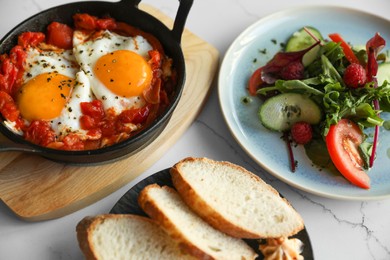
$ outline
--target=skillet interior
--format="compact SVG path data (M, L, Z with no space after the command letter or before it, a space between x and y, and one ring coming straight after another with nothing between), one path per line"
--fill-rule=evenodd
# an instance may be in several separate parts
M0 124L0 131L13 143L0 146L2 151L14 150L37 153L52 160L76 164L94 164L116 160L134 153L146 146L150 143L160 134L167 124L180 98L184 86L185 76L185 63L180 43L182 31L189 11L191 7L193 0L181 0L172 31L154 17L138 9L139 0L123 0L115 3L109 2L97 2L93 1L72 3L59 6L46 10L35 15L26 20L17 26L2 39L0 46L1 53L7 53L17 42L17 38L20 33L27 31L45 31L47 26L53 21L56 21L70 25L74 25L72 17L75 13L86 13L100 17L107 16L113 17L118 21L122 21L139 28L144 31L152 34L159 39L167 55L173 59L174 65L178 75L178 83L171 101L170 107L161 115L156 119L154 123L139 133L129 139L117 144L95 150L81 151L66 151L50 149L32 144L26 141L6 128L4 124Z

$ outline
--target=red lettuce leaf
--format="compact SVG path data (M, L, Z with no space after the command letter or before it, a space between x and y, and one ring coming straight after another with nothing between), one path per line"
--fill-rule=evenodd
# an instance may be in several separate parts
M376 58L378 54L384 47L386 43L384 39L378 34L380 33L376 33L374 37L369 40L366 44L366 49L368 57L367 66L367 73L368 81L374 81L374 79L377 73L378 69L378 64Z
M374 82L374 87L377 87L377 81L376 76L378 69L378 64L376 58L378 54L384 47L386 43L384 39L377 32L374 37L369 40L366 44L366 49L368 57L367 65L366 69L367 73L367 78L368 82ZM374 137L372 151L369 162L369 167L372 167L374 162L377 147L377 143L379 138L379 126L375 126ZM374 100L373 102L375 110L379 110L380 108L378 100Z
M278 52L262 69L262 81L268 84L273 84L276 80L280 78L279 74L283 68L290 64L290 63L297 62L302 62L302 59L305 54L320 43L320 41L317 41L316 43L309 47L303 50L295 52Z

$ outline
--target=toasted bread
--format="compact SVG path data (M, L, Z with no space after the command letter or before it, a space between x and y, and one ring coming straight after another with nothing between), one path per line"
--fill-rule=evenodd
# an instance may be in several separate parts
M215 228L233 237L250 239L286 237L292 236L304 228L304 224L301 217L290 204L288 201L281 197L277 191L256 175L239 166L229 162L217 161L205 158L186 158L174 165L171 169L172 182L180 195L187 205L207 222Z
M86 217L77 224L76 228L79 245L84 255L87 260L132 259L195 259L191 256L182 254L177 244L154 222L148 218L140 216L127 214L105 214L92 217Z
M175 190L167 186L162 187L156 184L152 184L145 187L141 192L138 199L140 207L165 230L172 238L178 242L180 247L190 254L200 259L254 259L257 255L243 240L231 237L215 229L209 225L187 207Z

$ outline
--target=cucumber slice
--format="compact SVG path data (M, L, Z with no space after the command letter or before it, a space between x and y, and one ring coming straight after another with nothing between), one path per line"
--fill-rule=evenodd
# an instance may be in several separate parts
M294 33L293 34L288 40L286 46L285 51L288 52L293 52L303 50L311 46L315 43L315 40L302 28ZM302 62L305 67L312 63L318 56L319 50L320 50L320 46L318 45L312 49L303 56ZM322 41L324 39L323 38L320 32L316 29L312 27L306 27L312 34Z
M310 124L317 124L320 122L322 115L320 107L311 99L304 95L296 93L283 93L266 100L260 108L258 115L260 120L265 127L271 130L282 132L290 129L293 124L300 121L306 122Z
M381 86L384 82L386 79L389 84L390 84L390 62L384 62L386 63L379 64L377 73L377 77L378 85Z
M364 45L354 45L353 44L352 49L357 52L364 50L366 50L366 46Z

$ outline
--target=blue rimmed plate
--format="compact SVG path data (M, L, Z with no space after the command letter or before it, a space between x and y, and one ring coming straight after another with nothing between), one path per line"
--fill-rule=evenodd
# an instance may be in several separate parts
M301 146L294 148L294 155L299 164L295 174L290 171L289 161L285 142L280 139L281 135L268 130L263 127L257 117L257 113L261 101L253 97L251 104L243 104L242 98L248 96L246 88L249 78L255 69L263 65L272 58L274 54L281 49L281 44L285 42L293 32L305 26L311 26L317 28L325 37L331 33L340 33L346 40L354 45L363 45L378 32L390 45L390 21L380 17L354 9L330 6L311 6L290 9L278 12L261 19L249 27L239 35L227 50L220 69L218 87L220 103L223 115L232 134L236 140L248 154L261 166L267 171L281 180L299 189L321 196L338 199L355 200L366 200L390 198L390 148L390 132L382 127L380 133L380 142L374 167L369 172L371 180L371 188L366 190L353 186L340 175L331 173L330 171L313 166ZM386 114L385 119L390 120L390 115Z

